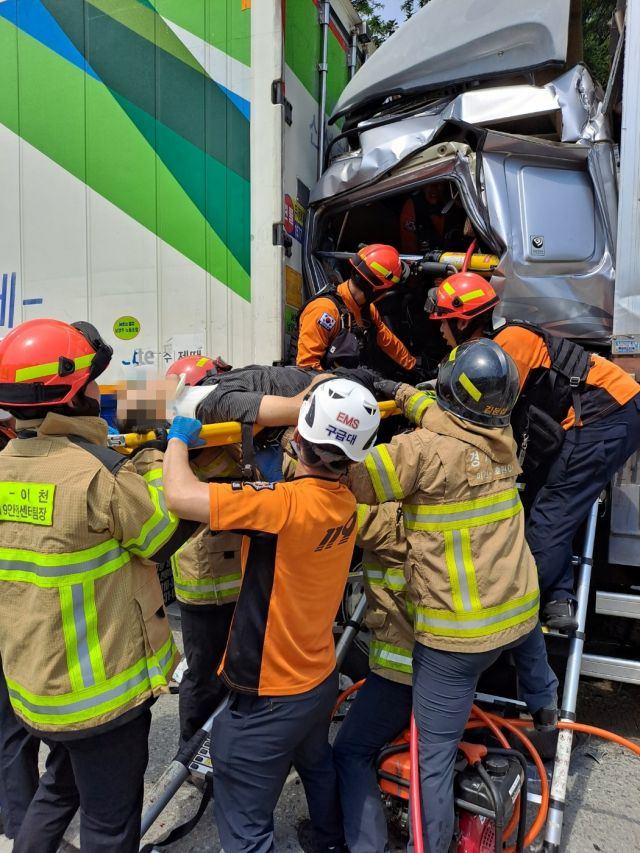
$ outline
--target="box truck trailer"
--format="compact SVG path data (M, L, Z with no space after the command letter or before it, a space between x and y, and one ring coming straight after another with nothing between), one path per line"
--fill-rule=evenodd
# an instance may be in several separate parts
M23 320L42 316L94 322L116 352L105 382L160 373L182 353L220 354L233 365L281 359L283 336L302 300L302 244L305 212L318 172L319 151L324 147L325 118L363 56L363 27L349 0L258 0L1 0L0 11L0 337Z

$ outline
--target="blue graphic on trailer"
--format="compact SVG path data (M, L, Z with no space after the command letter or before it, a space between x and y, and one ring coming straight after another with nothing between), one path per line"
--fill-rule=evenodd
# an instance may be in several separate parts
M10 329L14 327L14 315L16 287L16 272L2 274L2 283L0 293L0 328L5 326Z

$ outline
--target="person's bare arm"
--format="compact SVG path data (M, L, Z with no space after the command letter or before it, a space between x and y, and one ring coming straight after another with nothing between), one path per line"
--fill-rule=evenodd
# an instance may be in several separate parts
M189 465L187 444L178 439L170 439L164 456L163 467L163 479L166 502L170 511L180 518L189 519L209 523L210 512L209 489L208 485L199 481L193 473Z
M294 397L286 397L274 395L265 395L261 400L256 419L256 423L265 426L292 426L297 424L299 409L305 397L314 386L320 381L333 378L332 374L322 373L314 377L307 388Z

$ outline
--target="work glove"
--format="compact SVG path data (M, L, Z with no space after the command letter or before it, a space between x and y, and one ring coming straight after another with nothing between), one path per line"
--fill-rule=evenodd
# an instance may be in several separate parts
M155 432L156 438L145 442L139 445L133 449L130 455L131 459L141 452L148 449L154 449L163 453L166 452L168 441L167 429L160 427L156 427L152 430Z
M414 386L419 390L424 391L435 391L437 383L437 379L433 378L435 379L430 379L419 383Z
M199 435L202 428L202 422L196 419L183 416L177 416L173 421L168 437L169 441L174 438L178 439L184 443L190 448L193 448L205 445L205 441L201 439Z
M376 371L366 367L363 366L355 368L338 368L332 371L337 376L343 377L357 382L366 388L375 396L375 382L383 378Z
M376 393L381 399L388 400L395 400L395 395L398 388L401 383L393 380L384 379L380 379L374 382L374 388Z

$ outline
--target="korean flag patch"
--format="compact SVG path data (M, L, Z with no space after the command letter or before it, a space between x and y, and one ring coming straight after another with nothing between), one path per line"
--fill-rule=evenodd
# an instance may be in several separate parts
M330 331L335 327L337 320L325 311L317 321L320 326L328 331Z

